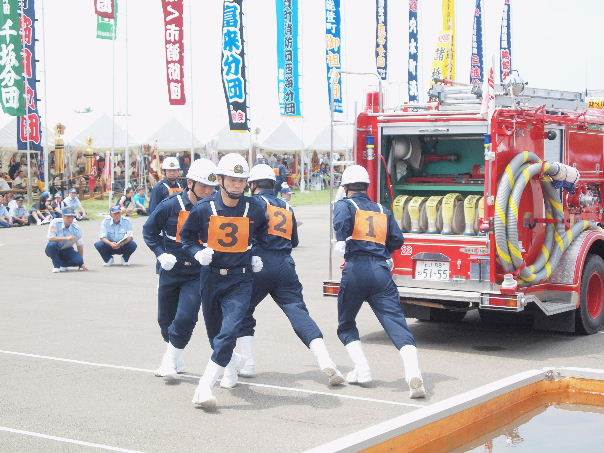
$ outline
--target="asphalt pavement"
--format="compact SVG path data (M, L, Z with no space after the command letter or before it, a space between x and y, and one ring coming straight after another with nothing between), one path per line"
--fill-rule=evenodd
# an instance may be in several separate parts
M152 375L165 349L157 324L155 259L142 240L141 230L144 218L134 219L137 248L130 267L105 268L93 245L98 236L100 218L80 223L84 232L86 272L51 273L51 262L44 254L47 226L0 230L0 446L0 451L20 452L47 451L219 451L301 451L518 372L548 366L570 366L602 368L604 361L604 335L580 336L534 331L524 326L494 326L482 324L474 313L460 323L445 324L408 321L417 339L422 369L429 394L425 400L408 400L400 357L370 310L364 306L359 316L359 327L375 381L369 389L348 385L336 388L327 388L325 376L315 367L313 356L297 338L283 314L269 298L257 310L256 357L258 374L232 390L215 389L219 410L209 414L190 405L197 379L210 354L202 318L185 353L188 374L171 386ZM323 331L328 348L343 372L351 370L351 362L336 335L337 319L335 298L323 298L321 284L328 274L328 206L304 206L295 210L303 224L300 228L301 245L294 253L308 308Z

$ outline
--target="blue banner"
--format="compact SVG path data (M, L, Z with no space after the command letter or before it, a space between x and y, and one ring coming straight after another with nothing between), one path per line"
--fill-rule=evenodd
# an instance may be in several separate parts
M34 0L19 0L19 7L22 12L20 23L20 34L23 47L23 69L25 81L26 115L18 117L17 126L17 150L27 150L42 151L42 126L38 108L38 100L36 87L37 81L35 47L36 38L35 33L35 11Z
M387 0L376 0L376 66L378 74L382 80L387 80L387 63L388 57L387 52L388 48L387 21L388 16L387 11Z
M417 6L418 0L409 0L408 41L409 48L408 53L408 94L409 102L419 102L418 71L418 55L419 47L417 11Z
M470 76L470 84L482 84L483 78L483 52L482 21L482 0L476 0L476 4L474 12L472 43L471 65Z
M300 101L299 53L299 7L298 0L276 0L277 34L278 85L279 100L281 116L302 116Z
M223 11L221 71L223 86L228 112L230 130L249 131L247 107L247 88L243 31L243 19L242 6L243 0L224 0Z
M500 80L502 84L510 75L512 68L511 30L511 6L510 4L511 0L505 0L503 15L501 24L500 45Z
M326 20L326 56L327 74L329 102L331 107L333 100L333 111L339 113L343 113L342 84L341 75L339 71L341 70L341 21L340 0L325 0Z

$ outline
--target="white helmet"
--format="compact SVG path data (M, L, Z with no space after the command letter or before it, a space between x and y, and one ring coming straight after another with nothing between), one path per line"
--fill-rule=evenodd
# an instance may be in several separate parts
M366 169L359 165L351 165L345 169L342 175L341 184L343 186L350 184L357 183L370 183L369 175Z
M164 170L179 170L180 168L179 162L177 158L173 157L166 157L163 161L161 167Z
M201 158L193 161L187 173L186 178L209 186L215 186L218 184L216 174L217 168L215 164L210 160L205 158Z
M258 164L251 168L249 175L248 182L252 182L260 180L269 180L276 181L275 174L273 170L269 165L265 164Z
M249 167L247 161L239 153L228 153L219 160L216 175L228 176L238 178L249 178Z
M265 158L264 157L262 154L258 154L256 158L257 160L261 160Z

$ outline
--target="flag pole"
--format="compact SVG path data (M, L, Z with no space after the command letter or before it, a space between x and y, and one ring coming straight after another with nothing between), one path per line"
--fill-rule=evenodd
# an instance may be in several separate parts
M129 70L128 63L129 65L128 50L128 26L127 5L128 1L124 0L124 25L125 47L125 55L126 59L125 76L126 82L125 93L126 111L125 120L126 122L125 127L126 133L125 162L124 189L128 188L130 183L129 178L130 159L129 150Z
M115 151L115 45L116 33L118 22L117 16L116 14L114 21L112 40L112 115L111 119L112 123L111 127L112 133L112 141L110 157L110 162L105 165L110 165L108 174L110 175L110 181L108 203L109 210L112 205L114 182L114 167L113 163Z
M44 143L42 152L44 160L44 181L45 191L49 191L49 163L48 140L48 121L47 98L47 71L46 48L46 28L44 8L44 4L45 0L41 0L42 32L42 48L44 64L43 80L44 88L44 134L43 143Z
M189 54L190 80L189 84L190 96L191 130L191 147L190 151L191 155L190 161L193 162L195 158L194 155L194 130L195 126L194 119L194 91L193 68L193 38L192 15L192 6L193 0L189 0L189 45Z

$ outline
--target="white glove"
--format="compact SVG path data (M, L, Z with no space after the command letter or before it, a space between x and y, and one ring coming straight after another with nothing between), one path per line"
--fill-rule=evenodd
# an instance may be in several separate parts
M202 266L206 266L210 264L212 261L214 251L213 249L208 247L198 252L194 255L194 257Z
M392 258L386 260L386 263L388 267L390 272L392 272L394 268L394 263Z
M251 263L252 271L255 273L260 272L263 268L263 263L262 259L258 256L252 256Z
M157 259L161 266L161 268L167 271L172 270L175 265L177 261L177 259L174 255L166 253L161 253L157 258Z
M346 241L339 241L334 244L334 251L339 254L343 256L345 254L346 248Z

